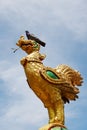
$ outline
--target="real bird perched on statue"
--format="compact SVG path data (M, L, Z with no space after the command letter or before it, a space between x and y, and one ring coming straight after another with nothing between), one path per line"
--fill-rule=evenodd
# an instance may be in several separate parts
M45 42L41 41L40 39L36 37L32 34L29 33L29 31L25 31L26 33L26 35L28 39L36 41L38 43L44 47L45 47Z
M78 97L79 89L75 86L81 86L83 81L83 78L82 78L80 73L77 71L66 65L60 65L54 68L44 66L42 62L46 56L45 55L40 53L39 51L40 49L40 45L45 46L45 43L43 42L39 39L29 34L30 33L26 31L26 34L28 38L28 40L23 37L25 36L21 36L17 44L17 46L18 46L28 54L27 56L22 58L21 61L20 61L24 69L26 76L28 84L33 91L39 98L43 103L46 108L47 108L49 116L49 123L57 123L63 125L64 125L64 105L67 101L69 104L70 100L76 100Z

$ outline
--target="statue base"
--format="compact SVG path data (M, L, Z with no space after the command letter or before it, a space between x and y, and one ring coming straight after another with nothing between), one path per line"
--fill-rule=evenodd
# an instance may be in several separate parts
M67 130L67 128L63 125L56 123L52 123L48 124L40 128L39 130Z

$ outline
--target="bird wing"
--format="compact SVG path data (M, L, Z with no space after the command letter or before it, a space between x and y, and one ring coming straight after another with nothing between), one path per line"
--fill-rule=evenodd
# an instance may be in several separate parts
M65 103L68 102L70 101L68 100L77 100L75 99L79 97L78 96L77 94L79 93L79 89L75 86L80 86L82 83L82 78L79 72L78 72L74 70L68 66L64 65L60 65L55 68L54 69L50 67L46 67L42 70L40 72L41 76L50 83L52 84L56 84L54 85L53 86L61 90L61 94L63 99Z

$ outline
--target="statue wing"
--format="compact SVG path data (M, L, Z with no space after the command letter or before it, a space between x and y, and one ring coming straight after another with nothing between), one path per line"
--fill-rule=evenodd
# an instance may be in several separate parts
M61 90L61 94L63 99L65 103L68 102L70 101L68 100L77 100L75 99L79 97L78 96L77 94L79 93L79 89L75 86L81 86L82 82L83 82L82 79L83 79L78 71L74 70L68 66L64 65L60 65L55 68L54 69L50 67L46 67L40 72L44 79L48 81L49 83L54 84L53 86Z

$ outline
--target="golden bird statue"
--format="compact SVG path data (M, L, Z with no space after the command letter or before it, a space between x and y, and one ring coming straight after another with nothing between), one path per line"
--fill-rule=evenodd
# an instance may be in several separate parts
M49 123L47 124L57 124L63 128L66 129L65 125L64 127L65 122L64 111L64 105L67 101L69 104L70 100L76 100L78 97L79 89L75 86L81 86L83 81L83 78L82 78L80 73L77 71L66 65L61 64L55 68L47 67L41 62L45 59L46 55L39 52L40 48L40 44L35 39L31 38L25 39L24 36L21 36L17 43L17 46L27 53L28 55L22 58L20 62L24 69L29 87L30 87L37 96L43 103L45 107L46 109L47 107L49 118ZM40 130L44 130L46 129L42 129ZM48 129L51 130L51 129L52 128ZM47 128L46 130L48 130Z

